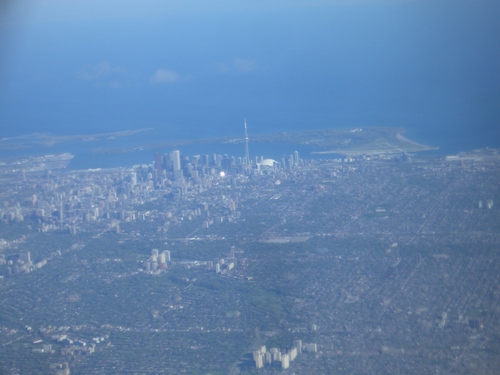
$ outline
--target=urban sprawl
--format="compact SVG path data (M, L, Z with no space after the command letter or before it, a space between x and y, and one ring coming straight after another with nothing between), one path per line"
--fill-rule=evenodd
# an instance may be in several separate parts
M296 151L278 160L248 157L248 139L244 158L218 154L186 156L178 150L155 154L151 164L123 168L67 171L70 154L56 155L5 162L1 164L0 251L0 369L6 373L89 374L114 373L169 374L173 373L286 374L382 374L393 373L494 374L500 367L500 254L500 216L497 204L500 198L500 151L480 149L451 156L398 153L315 159L301 158Z

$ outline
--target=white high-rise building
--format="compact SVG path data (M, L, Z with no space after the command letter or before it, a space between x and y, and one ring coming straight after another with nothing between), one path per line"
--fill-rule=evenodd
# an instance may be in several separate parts
M165 258L166 262L170 262L171 260L171 254L169 250L164 250L163 253L165 254Z
M180 151L179 150L175 150L171 152L171 157L173 168L174 173L179 170L181 169Z
M296 339L298 340L294 340L294 345L297 349L297 353L300 354L302 351L302 340Z
M313 343L309 343L305 345L305 348L307 352L317 352L317 344Z
M289 366L289 355L287 354L283 354L281 357L281 365L282 369L287 369Z
M263 362L263 355L260 350L258 350L253 352L253 357L255 364L256 368L262 368L264 363Z
M270 352L272 355L272 360L275 361L281 361L281 355L280 351L276 348L272 348L271 347Z
M297 354L297 347L293 347L289 352L289 360L292 361L296 358Z
M266 352L265 355L265 362L268 363L272 363L273 357L271 353L272 352Z

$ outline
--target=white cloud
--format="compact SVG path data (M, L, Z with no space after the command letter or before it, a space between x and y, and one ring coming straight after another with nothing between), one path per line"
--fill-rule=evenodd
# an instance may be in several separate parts
M158 69L155 73L153 77L151 79L151 83L156 84L177 82L180 78L179 74L171 70L163 69Z
M97 65L88 65L80 69L77 73L77 77L83 80L97 80L113 75L122 75L126 73L126 69L122 67L118 66L113 66L107 63L102 63Z
M255 70L256 66L255 61L246 59L239 58L235 58L234 63L236 70L243 73L247 73L252 71Z

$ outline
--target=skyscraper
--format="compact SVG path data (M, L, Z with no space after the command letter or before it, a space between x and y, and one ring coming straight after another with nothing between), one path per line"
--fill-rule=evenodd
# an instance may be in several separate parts
M155 168L157 175L157 177L160 177L162 173L162 158L160 154L161 153L157 153L159 152L155 153Z
M250 165L251 163L249 153L248 141L249 141L247 130L246 119L244 119L244 123L245 141L245 157L247 165Z
M166 170L167 171L171 171L172 167L171 162L171 155L169 154L164 154L162 157L162 169Z
M181 163L180 152L179 150L175 150L171 152L171 158L173 169L174 180L177 181L183 181L183 172L181 168Z
M171 152L171 158L173 166L173 170L174 172L181 169L180 151L179 150L175 150Z

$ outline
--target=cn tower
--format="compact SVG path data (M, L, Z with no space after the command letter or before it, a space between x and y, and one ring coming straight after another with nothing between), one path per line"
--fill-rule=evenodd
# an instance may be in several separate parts
M250 157L249 152L248 142L249 140L248 136L247 131L246 119L244 119L244 123L245 141L245 151L246 165L251 165Z

